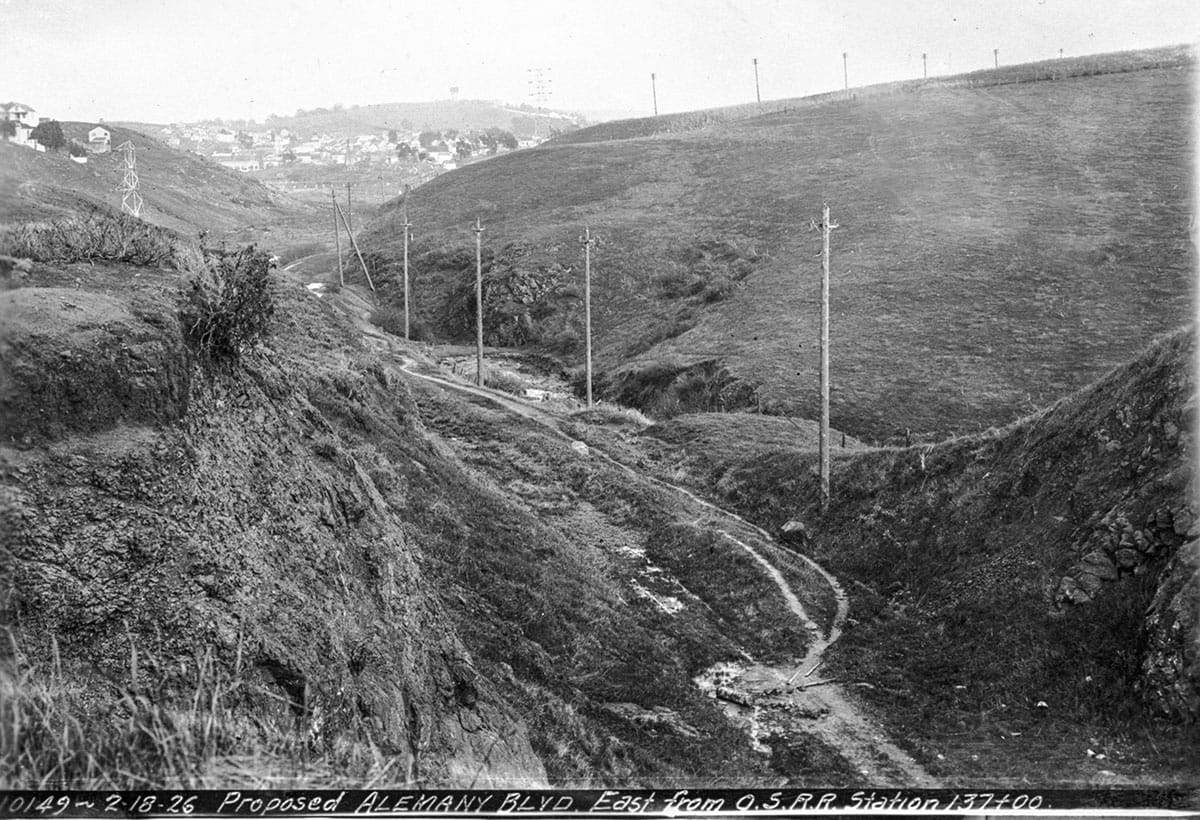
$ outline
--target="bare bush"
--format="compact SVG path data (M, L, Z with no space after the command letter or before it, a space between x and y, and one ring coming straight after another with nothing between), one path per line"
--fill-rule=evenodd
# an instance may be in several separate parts
M236 253L211 253L188 256L188 287L179 310L186 337L204 358L210 362L237 360L247 345L264 335L274 312L274 302L269 289L271 264L269 255L249 245Z

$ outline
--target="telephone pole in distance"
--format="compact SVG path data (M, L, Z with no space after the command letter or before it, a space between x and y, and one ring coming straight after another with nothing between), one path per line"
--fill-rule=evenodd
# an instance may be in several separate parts
M484 383L483 340L482 274L481 251L481 236L484 230L477 215L477 223L474 230L476 237L476 299L477 319L476 323L477 361L476 385L482 387Z

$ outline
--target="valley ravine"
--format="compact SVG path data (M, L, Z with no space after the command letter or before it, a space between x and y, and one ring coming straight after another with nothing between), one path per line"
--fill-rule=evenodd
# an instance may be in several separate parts
M690 491L640 471L595 447L577 442L560 429L556 415L512 397L417 370L413 358L405 355L399 340L373 326L367 319L371 307L350 288L343 289L337 300L364 338L382 354L393 358L407 376L448 391L481 399L510 413L533 422L576 447L588 457L595 457L638 479L668 491L696 513L696 522L745 551L777 588L801 628L812 637L809 647L803 658L772 664L722 662L698 675L694 682L709 697L716 699L729 720L747 732L752 747L768 755L772 750L761 742L764 737L787 738L790 744L802 744L805 736L815 737L833 749L867 782L883 786L937 787L938 782L892 741L855 700L847 682L821 678L817 673L825 653L839 638L848 613L848 598L835 577L813 559L780 547L765 530L695 495ZM798 558L828 586L837 608L825 630L808 614L798 594L766 555L783 553Z

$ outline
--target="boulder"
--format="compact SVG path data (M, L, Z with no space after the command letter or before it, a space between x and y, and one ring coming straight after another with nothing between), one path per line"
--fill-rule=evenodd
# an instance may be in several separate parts
M1090 572L1084 571L1075 576L1075 582L1079 588L1083 590L1089 598L1094 598L1103 585L1104 579ZM1115 566L1113 570L1115 573Z
M1078 584L1074 578L1070 576L1066 576L1060 581L1058 599L1060 603L1064 600L1072 604L1083 604L1091 601L1091 596Z
M1119 549L1116 554L1116 562L1118 567L1124 569L1129 569L1135 567L1141 560L1140 554L1136 550L1126 549Z
M1106 552L1097 550L1086 554L1079 565L1079 569L1085 574L1091 575L1102 580L1116 580L1119 576L1119 572Z

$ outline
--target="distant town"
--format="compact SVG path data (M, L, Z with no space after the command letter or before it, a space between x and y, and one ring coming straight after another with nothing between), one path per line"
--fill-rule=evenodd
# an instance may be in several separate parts
M429 126L419 128L404 120L399 127L365 130L360 133L302 131L286 127L257 127L252 123L227 123L221 120L163 125L127 124L178 150L191 152L233 170L248 172L295 166L422 166L427 175L453 169L472 161L537 145L560 132L579 127L571 116L543 110L532 111L540 121L561 121L560 126L538 126L533 117L523 117L533 126L524 130L495 127L467 130ZM105 153L111 149L111 133L102 120L87 132L87 139L65 139L55 121L39 114L33 107L21 102L0 103L0 139L37 150L65 147L76 162L86 162L89 154ZM327 113L336 114L342 110L339 105ZM521 114L513 122L521 122Z
M499 128L490 128L480 132L462 133L456 130L410 130L390 129L347 136L324 133L301 137L287 128L254 130L230 129L219 124L171 124L155 135L171 147L196 153L233 170L252 171L294 164L307 165L344 166L360 163L391 165L417 160L449 171L470 160L536 145L548 137L519 139L510 132Z

